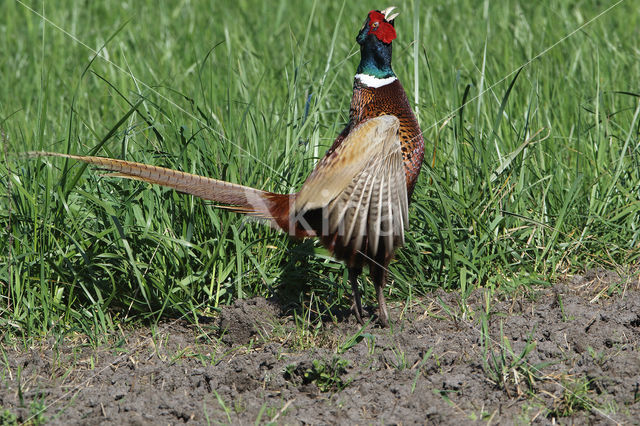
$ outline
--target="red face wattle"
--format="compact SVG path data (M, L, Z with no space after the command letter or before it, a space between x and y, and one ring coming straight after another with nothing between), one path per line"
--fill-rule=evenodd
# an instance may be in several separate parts
M390 23L386 21L384 15L378 11L373 10L369 12L369 33L373 34L381 41L386 44L388 44L396 38L396 32L394 27Z

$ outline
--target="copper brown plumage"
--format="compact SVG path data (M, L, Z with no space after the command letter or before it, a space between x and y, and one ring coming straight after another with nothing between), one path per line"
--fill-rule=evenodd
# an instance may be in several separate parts
M422 133L416 118L411 108L405 92L400 82L396 80L390 84L377 88L368 87L356 80L354 84L350 110L350 122L340 136L346 135L351 129L365 120L387 114L396 116L400 121L400 133L402 154L406 173L406 180L409 196L411 196L420 171L424 155L424 143ZM342 138L338 137L330 149L331 151L341 142Z
M347 264L354 302L353 311L358 321L364 323L357 278L365 265L369 266L379 305L379 322L385 327L389 322L383 290L387 280L388 266L396 249L404 244L404 229L408 223L408 204L420 170L424 152L422 133L405 93L391 68L391 44L396 35L393 22L397 14L390 14L394 7L381 11L370 11L357 39L361 47L361 60L355 79L348 123L297 193L280 194L168 169L115 159L41 152L31 154L36 156L47 155L66 157L90 163L114 172L115 176L130 178L167 186L192 195L226 205L221 207L266 219L274 226L297 238L318 237L334 256Z

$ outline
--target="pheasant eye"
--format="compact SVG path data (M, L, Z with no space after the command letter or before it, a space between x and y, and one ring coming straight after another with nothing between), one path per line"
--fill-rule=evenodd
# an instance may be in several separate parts
M378 28L379 24L379 22L374 22L372 25L372 29L375 30Z

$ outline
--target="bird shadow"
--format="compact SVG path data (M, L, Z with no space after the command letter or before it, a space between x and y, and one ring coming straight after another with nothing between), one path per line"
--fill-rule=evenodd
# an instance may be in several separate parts
M289 314L302 308L302 300L301 296L307 293L310 288L310 283L313 277L311 259L314 255L314 245L313 241L308 239L301 242L294 242L289 245L288 255L281 266L281 272L274 290L274 296L280 304L281 310L283 314Z
M301 315L305 314L310 315L313 321L319 319L323 322L349 322L355 319L350 306L342 301L337 300L339 292L336 286L347 285L338 273L338 282L330 283L325 277L319 277L318 264L316 258L314 240L309 239L299 242L293 241L290 245L288 255L281 265L281 273L274 286L272 299L280 305L281 316L286 316L296 314ZM305 306L310 303L309 295L312 290L320 297L324 297L326 302L330 299L337 299L333 302L323 304L327 309L320 309L319 313L315 308L311 312L305 311ZM376 310L374 306L363 306L366 318L375 317ZM316 283L318 288L313 287Z

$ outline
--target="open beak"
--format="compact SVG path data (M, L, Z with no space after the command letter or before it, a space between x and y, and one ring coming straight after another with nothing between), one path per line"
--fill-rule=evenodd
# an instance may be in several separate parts
M384 16L386 21L389 22L395 19L399 14L400 13L396 13L392 14L390 13L397 7L393 6L391 6L387 8L381 11L381 12Z

